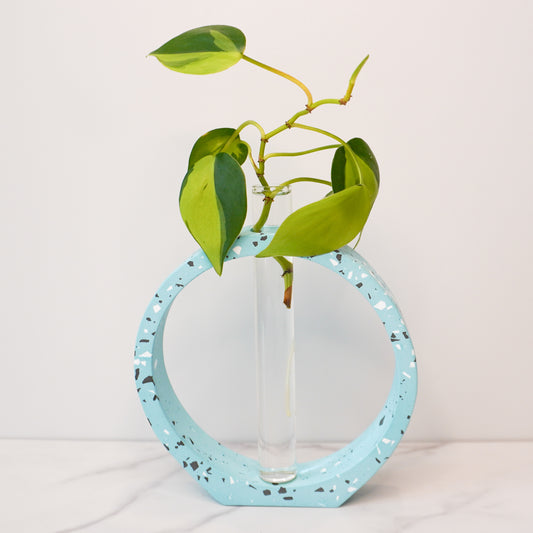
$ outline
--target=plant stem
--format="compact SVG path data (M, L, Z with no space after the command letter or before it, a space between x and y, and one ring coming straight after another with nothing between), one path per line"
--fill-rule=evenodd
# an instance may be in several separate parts
M265 224L270 212L273 200L269 193L265 193L263 201L264 203L262 211L258 220L255 224L250 230L254 232L259 232Z
M293 270L293 264L286 258L282 256L274 256L273 258L279 263L283 271L282 276L284 280L284 298L283 302L288 309L290 309L292 301Z
M344 141L339 137L325 130L311 126L296 123L292 125L294 127L307 130L316 132L329 137L339 142L345 149L347 156L351 158L355 168L359 174L359 179L362 180L360 173L359 166L355 157L355 155L351 147Z
M339 144L333 144L331 145L323 146L311 149L298 152L289 152L271 153L265 156L264 159L265 161L272 157L290 157L304 155L315 152L328 149L336 148L340 146Z
M265 64L251 58L243 54L242 59L271 72L280 76L296 84L303 90L307 97L308 101L308 105L311 106L313 102L313 99L311 93L305 84L296 78L278 69L269 66Z
M356 68L351 77L349 81L348 87L345 96L340 100L341 105L345 105L351 98L356 79L359 73L368 59L370 55L367 55Z
M230 138L226 144L231 143L242 130L246 127L250 125L256 127L259 131L261 135L261 137L265 137L265 132L262 126L257 122L253 120L247 120L238 127L235 131L231 138Z
M297 178L293 178L282 183L275 188L272 192L272 198L274 198L283 188L288 186L294 183L301 182L310 182L319 183L325 185L331 186L333 184L329 181L323 180L315 178L307 177L299 177Z

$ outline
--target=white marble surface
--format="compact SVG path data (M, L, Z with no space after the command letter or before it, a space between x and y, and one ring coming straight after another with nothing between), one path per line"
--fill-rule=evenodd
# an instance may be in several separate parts
M331 532L380 532L438 533L485 532L531 533L533 529L533 442L402 443L386 465L341 508L327 509L225 507L217 504L181 468L158 442L117 442L2 440L0 444L0 531L12 533L122 532L133 533L169 533L192 532L204 533ZM299 460L306 460L338 449L340 444L301 447ZM234 445L242 453L253 455L253 446Z

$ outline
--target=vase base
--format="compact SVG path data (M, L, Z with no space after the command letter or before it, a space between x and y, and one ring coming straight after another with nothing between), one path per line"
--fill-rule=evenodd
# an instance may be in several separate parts
M274 484L287 483L295 479L297 475L296 469L270 469L266 470L260 470L260 476L263 481Z

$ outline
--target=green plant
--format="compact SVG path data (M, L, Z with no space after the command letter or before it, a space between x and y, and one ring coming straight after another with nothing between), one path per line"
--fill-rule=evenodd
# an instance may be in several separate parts
M180 212L189 231L205 252L217 273L221 275L225 256L242 229L247 211L245 176L241 166L248 160L263 187L270 187L265 174L265 165L269 158L300 156L323 150L335 149L331 170L331 181L308 177L294 177L265 193L263 211L252 229L259 232L267 221L272 203L284 186L299 182L313 182L330 187L326 196L295 211L283 221L271 242L257 257L273 257L281 266L285 283L284 303L290 308L292 289L292 264L285 256L309 256L327 253L348 243L360 235L368 217L379 188L379 169L375 158L367 143L358 137L345 141L328 131L299 123L299 119L325 104L344 105L350 100L356 79L368 56L363 59L350 77L344 97L314 101L310 91L302 82L292 76L244 55L246 40L244 35L239 29L229 26L216 25L197 28L186 32L172 39L150 54L170 69L181 73L202 75L220 72L243 60L287 79L302 89L308 99L305 107L269 133L254 120L248 120L236 128L220 128L210 131L198 139L192 148L187 171L181 187L179 202ZM290 128L309 130L332 139L335 143L296 152L265 153L267 141ZM241 131L248 126L255 127L261 136L257 156L253 156L251 146L240 138Z

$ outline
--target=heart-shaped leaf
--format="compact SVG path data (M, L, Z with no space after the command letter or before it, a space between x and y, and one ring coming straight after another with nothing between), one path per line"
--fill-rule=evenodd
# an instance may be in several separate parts
M195 163L207 155L215 155L220 152L224 152L229 154L233 157L242 165L248 155L248 148L246 144L242 142L238 134L233 141L227 146L226 145L229 140L235 132L235 129L229 128L219 128L214 130L210 131L199 138L194 145L191 152L188 165L188 171L192 168Z
M347 155L344 146L339 147L336 151L333 158L331 171L332 185L334 192L339 192L346 188L356 184L361 184L367 187L374 199L379 186L379 168L375 157L367 143L363 139L357 138L353 138L347 142L353 153Z
M163 65L172 70L183 73L203 75L219 72L231 67L241 59L246 45L246 39L243 33L235 27L222 25L213 25L193 29L179 35L149 54L156 57Z
M257 257L266 257L283 255L288 256L310 256L323 254L339 248L354 239L361 231L369 215L374 199L370 197L367 188L361 185L354 185L299 209L290 215L281 225L275 234L271 243L267 248L257 255Z
M218 275L222 273L224 259L227 252L239 234L243 226L247 210L245 176L238 162L227 153L220 152L215 155L208 155L197 161L185 177L181 188L179 202L180 211L187 228L206 254Z

